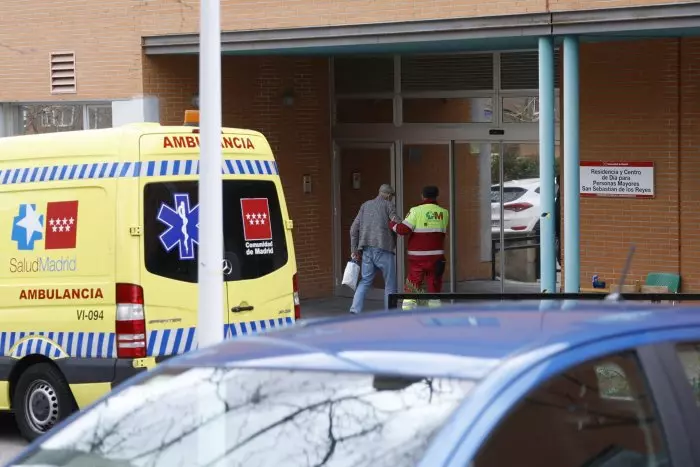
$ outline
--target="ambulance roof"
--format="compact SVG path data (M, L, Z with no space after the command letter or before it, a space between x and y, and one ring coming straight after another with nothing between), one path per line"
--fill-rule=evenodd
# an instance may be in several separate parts
M111 157L117 159L135 159L139 157L138 151L120 151L126 145L139 145L143 136L153 136L182 135L199 137L197 128L192 126L164 126L158 123L133 123L113 128L94 130L83 130L5 137L0 139L0 163L25 160L58 159L65 157ZM265 143L258 153L269 153L270 149L266 139L260 132L246 129L230 128L222 128L222 134L249 137ZM193 152L198 152L198 148Z

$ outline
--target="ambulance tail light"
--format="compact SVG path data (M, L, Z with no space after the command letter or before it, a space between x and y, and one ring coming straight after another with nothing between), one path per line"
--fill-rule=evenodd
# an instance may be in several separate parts
M298 277L296 273L293 276L293 286L294 308L294 312L295 320L301 319L301 311L299 294L298 281Z
M117 358L142 358L146 357L146 335L143 290L141 286L132 284L118 283L116 286L116 330Z

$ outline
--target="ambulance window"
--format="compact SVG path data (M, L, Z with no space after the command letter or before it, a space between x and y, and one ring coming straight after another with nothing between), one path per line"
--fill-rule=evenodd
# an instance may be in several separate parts
M284 266L289 260L283 219L276 187L273 182L255 180L227 180L223 182L224 272L226 281L248 280L265 276ZM199 219L197 182L180 182L148 183L144 189L144 252L146 269L156 275L186 282L197 282L198 223Z

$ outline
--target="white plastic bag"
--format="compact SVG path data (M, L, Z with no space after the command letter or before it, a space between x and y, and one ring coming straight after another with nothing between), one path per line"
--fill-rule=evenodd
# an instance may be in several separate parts
M342 284L347 286L354 290L355 290L357 285L360 273L360 265L356 261L350 260L347 264L343 275Z

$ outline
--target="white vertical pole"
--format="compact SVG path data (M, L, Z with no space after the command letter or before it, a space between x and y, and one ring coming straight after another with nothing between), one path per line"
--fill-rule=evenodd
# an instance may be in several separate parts
M200 0L200 53L199 76L200 108L199 219L199 236L198 279L199 283L197 341L200 349L224 340L223 253L222 187L221 120L221 66L220 25L220 0ZM203 466L224 455L226 443L226 417L220 415L198 432L197 464ZM198 396L198 416L203 417L212 416L211 386L201 385Z
M197 338L199 349L223 341L224 333L223 270L222 172L221 133L221 83L220 0L201 0L200 23L200 63L199 72L200 112L199 221L199 256L198 260L199 304L197 328Z

